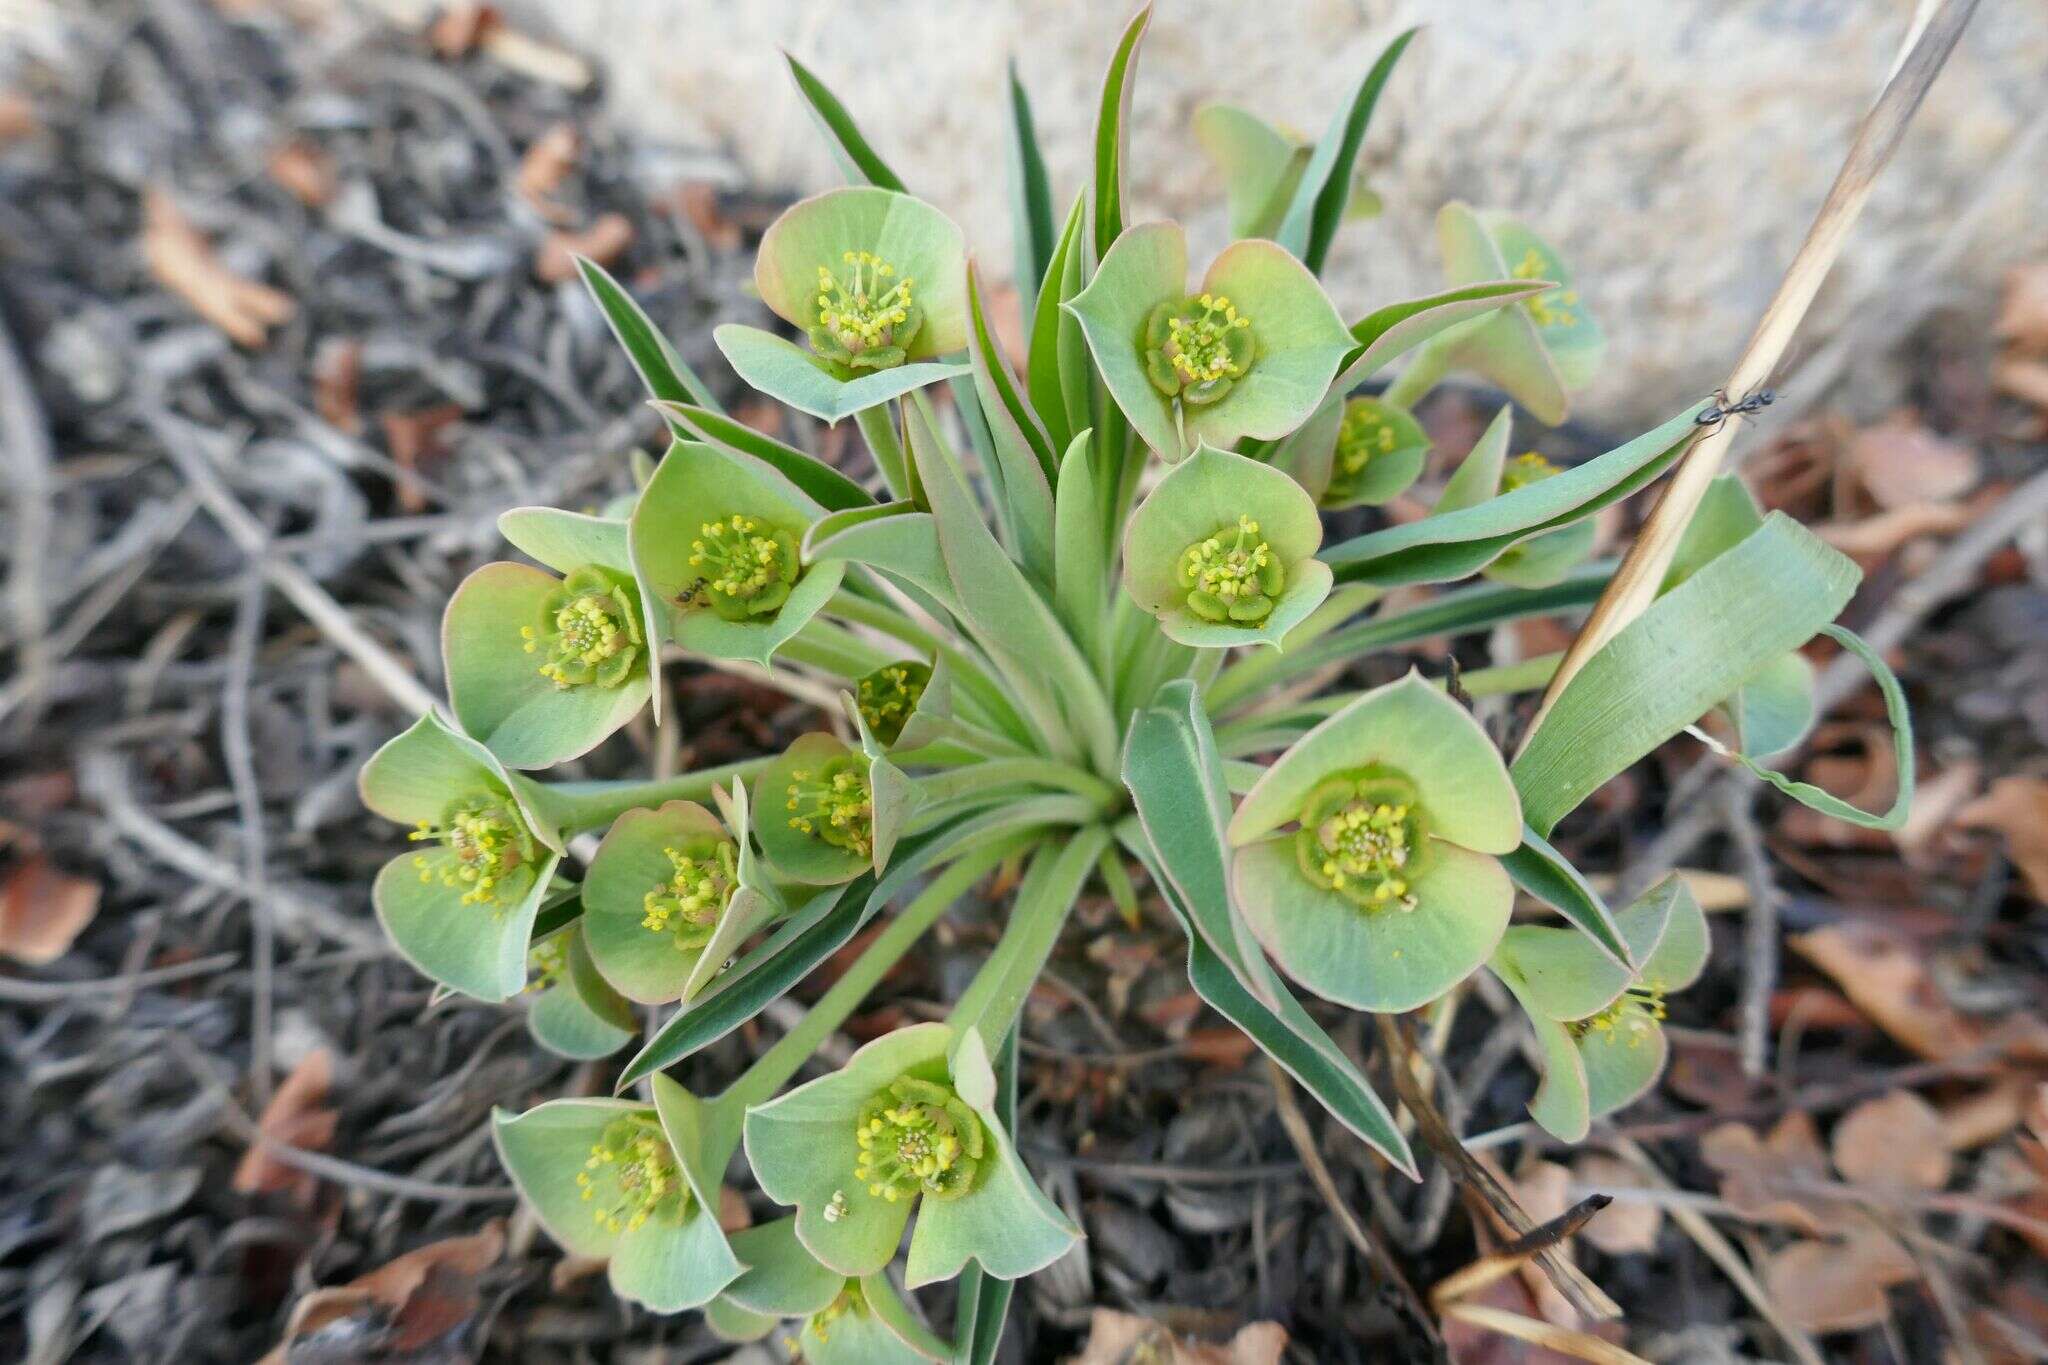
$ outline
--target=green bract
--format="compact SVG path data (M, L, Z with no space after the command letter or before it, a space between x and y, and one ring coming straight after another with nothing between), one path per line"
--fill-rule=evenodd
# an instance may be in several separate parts
M1283 970L1308 989L1353 1008L1382 1011L1408 1010L1433 999L1486 961L1507 923L1513 888L1496 859L1520 845L1521 829L1518 799L1497 751L1465 711L1414 673L1364 695L1303 736L1252 786L1230 822L1229 839L1237 849L1232 886L1246 921Z
M529 1031L542 1046L561 1056L584 1061L610 1055L629 1042L636 1028L629 1002L608 984L598 971L585 944L582 924L576 924L534 939L529 956L530 980L526 989L534 995L528 1013Z
M1666 1015L1664 997L1693 983L1705 964L1709 945L1705 917L1684 882L1674 874L1614 917L1638 967L1632 972L1598 951L1584 935L1569 929L1523 924L1508 929L1489 965L1527 1010L1545 1057L1544 1077L1529 1111L1545 1129L1566 1141L1584 1138L1591 1120L1627 1105L1650 1087L1665 1064L1667 1045L1661 1025Z
M1189 292L1187 245L1180 226L1162 221L1130 229L1109 249L1093 281L1067 305L1080 322L1104 384L1146 444L1172 462L1202 443L1226 449L1243 437L1276 438L1288 434L1316 409L1352 342L1336 310L1306 267L1270 241L1246 240L1234 243L1218 256L1194 291Z
M1132 515L1124 536L1124 582L1133 599L1159 619L1166 636L1187 645L1218 648L1251 644L1281 645L1286 633L1319 605L1330 592L1331 570L1313 557L1321 542L1322 527L1313 501L1294 480L1270 466L1204 445L1170 471Z
M844 1068L746 1113L745 1142L749 1161L768 1196L796 1208L795 1232L805 1248L824 1265L849 1276L870 1275L890 1262L914 1209L917 1217L909 1249L907 1280L912 1287L953 1277L973 1258L988 1274L1007 1279L1031 1273L1063 1254L1079 1234L1025 1172L994 1109L995 1080L977 1034L963 1040L951 1069L946 1061L954 1032L942 1023L907 1027L860 1048Z
M794 1345L811 1365L901 1365L947 1359L951 1351L914 1316L883 1272L852 1278L822 1265L797 1240L793 1216L746 1229L731 1236L734 1251L748 1269L726 1289L718 1304L727 1311L723 1325L715 1315L711 1324L732 1339L752 1339L769 1333L776 1322L795 1321Z
M901 804L890 799L894 769L884 761L850 749L828 733L803 735L761 773L759 786L762 815L759 836L764 854L777 871L791 880L812 884L845 882L869 867L881 868L901 826Z

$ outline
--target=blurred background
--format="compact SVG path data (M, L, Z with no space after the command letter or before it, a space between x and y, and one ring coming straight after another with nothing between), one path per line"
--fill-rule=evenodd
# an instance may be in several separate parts
M609 1090L607 1073L539 1055L513 1008L440 1001L388 951L367 907L370 878L398 841L356 801L356 768L407 721L406 687L439 688L439 608L465 573L504 552L494 517L523 502L588 507L629 486L625 456L660 430L568 262L579 251L609 264L739 415L835 460L851 439L747 398L708 342L715 323L763 316L750 291L752 243L786 203L837 181L777 51L810 63L912 186L958 217L995 274L1010 263L1000 90L1011 58L1032 94L1057 193L1079 186L1101 68L1127 13L1104 4L655 0L485 5L403 0L0 0L0 1353L24 1361L701 1361L732 1356L699 1322L629 1311L516 1213L482 1126L491 1105ZM1625 1313L1586 1324L1533 1273L1439 1300L1430 1290L1492 1246L1440 1169L1412 1187L1311 1113L1328 1180L1305 1174L1284 1100L1241 1039L1188 992L1172 921L1087 906L1026 1017L1025 1152L1090 1240L1019 1293L1005 1360L1370 1361L1428 1359L1432 1336L1382 1290L1389 1262L1420 1292L1459 1361L1573 1359L1503 1333L1487 1312L1591 1332L1647 1360L2021 1361L2048 1358L2048 1025L2048 188L2048 7L1993 3L1977 16L1881 183L1739 456L1758 497L1805 520L1867 571L1847 621L1888 653L1915 702L1920 801L1897 836L1854 831L1773 800L1682 739L1596 795L1566 850L1625 889L1678 867L1716 914L1709 976L1675 1005L1674 1064L1659 1089L1580 1152L1548 1148L1517 1127L1534 1081L1519 1026L1478 995L1443 1031L1450 1117L1539 1219L1598 1189L1620 1195L1568 1248ZM1567 462L1609 448L1718 384L1776 285L1904 34L1906 4L1451 0L1425 5L1166 0L1146 41L1132 113L1137 213L1183 218L1201 251L1225 240L1219 181L1188 129L1201 103L1228 100L1310 135L1405 24L1428 23L1381 99L1361 164L1385 211L1341 234L1327 277L1346 315L1438 287L1432 220L1446 198L1515 210L1563 249L1610 338L1608 368L1542 448ZM676 670L673 726L631 728L575 770L598 778L763 753L816 722L809 710L728 672ZM1827 716L1788 768L1868 807L1889 802L1893 756L1877 692L1818 647ZM848 1031L857 1042L948 999L992 939L999 905L957 918ZM1500 397L1452 383L1430 399L1431 474L1390 516L1418 516ZM1571 624L1536 620L1375 664L1476 664L1560 648ZM699 1088L739 1069L786 1021L776 1014L691 1061ZM1621 545L1639 506L1602 526Z

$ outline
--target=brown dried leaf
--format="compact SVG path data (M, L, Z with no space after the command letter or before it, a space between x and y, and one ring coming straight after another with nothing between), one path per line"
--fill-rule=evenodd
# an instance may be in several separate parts
M2000 313L1993 329L1996 336L2022 349L2048 354L2048 260L2013 267L2006 273Z
M1242 1032L1231 1025L1191 1029L1181 1044L1183 1055L1217 1071L1232 1072L1242 1069L1249 1059L1256 1045Z
M32 103L26 96L14 91L0 91L0 145L30 137L39 126Z
M550 234L536 254L534 269L538 278L549 283L560 283L577 277L574 256L585 256L602 266L611 267L633 243L637 231L632 221L623 214L613 212L602 215L579 232L556 231Z
M574 211L552 198L575 168L582 153L582 142L577 126L569 122L560 122L550 127L530 145L520 162L515 178L515 188L522 199L548 222L561 226L573 219Z
M1905 823L1892 837L1909 861L1920 857L1961 808L1977 795L1982 779L1981 767L1974 759L1963 759L1917 781L1912 807Z
M1808 1331L1819 1333L1857 1330L1882 1322L1887 1314L1886 1288L1917 1277L1912 1260L1887 1236L1871 1231L1839 1243L1810 1240L1795 1241L1767 1257L1763 1278L1767 1290L1790 1322Z
M1994 363L1991 375L1992 386L1998 391L2043 409L2048 409L2048 361L2009 356Z
M0 955L34 966L45 965L61 957L98 912L101 893L99 882L64 872L40 852L30 852L14 864L0 883Z
M1920 1096L1908 1090L1895 1090L1856 1105L1836 1124L1831 1143L1832 1158L1841 1175L1851 1183L1932 1190L1944 1188L1951 1174L1951 1160L1939 1113Z
M2034 898L2048 904L2048 780L2017 775L1999 778L1984 795L1958 812L1954 823L1965 828L1993 829L2004 836L2012 862L2020 869Z
M1187 1341L1151 1319L1100 1308L1092 1312L1089 1337L1080 1355L1073 1358L1069 1365L1280 1365L1288 1339L1285 1329L1273 1321L1245 1325L1226 1345Z
M422 466L443 453L445 431L464 416L460 405L448 403L408 412L387 412L381 415L388 448L396 464L410 472L419 472ZM425 499L421 490L409 480L398 482L396 491L401 506L410 513L424 509Z
M332 1083L333 1058L325 1048L309 1052L274 1093L258 1122L258 1131L273 1141L302 1150L322 1151L332 1142L339 1120L339 1112L324 1105ZM300 1206L310 1206L317 1188L317 1177L282 1161L259 1144L252 1144L238 1165L231 1182L232 1189L245 1194L288 1192Z
M334 427L350 435L360 434L362 426L359 397L363 343L359 338L329 337L316 348L311 374L313 400L316 413Z
M153 187L145 192L142 252L152 278L185 301L197 313L243 347L256 349L267 342L269 328L291 319L297 307L290 296L270 286L237 276L221 263L209 243L191 223L169 193Z
M345 1286L313 1290L295 1304L280 1344L258 1365L285 1365L293 1341L334 1326L343 1319L354 1319L360 1330L350 1335L353 1341L374 1341L376 1352L361 1359L399 1358L444 1337L473 1315L480 1302L475 1280L501 1258L505 1245L504 1223L494 1219L475 1235L436 1242L402 1255Z
M1928 502L1912 503L1853 520L1821 523L1813 527L1813 532L1835 548L1853 557L1880 560L1909 541L1930 535L1952 535L1974 522L1979 510L1972 502Z
M451 61L466 56L491 31L503 22L497 6L468 0L459 0L445 7L427 30L427 42L436 54Z
M1980 474L1978 454L1971 446L1940 436L1925 426L1916 414L1903 411L1857 433L1850 441L1846 452L1849 467L1878 506L1887 509L1954 500L1974 486Z
M276 146L268 159L267 172L273 180L301 203L312 208L324 207L333 200L337 187L337 176L332 158L318 145L305 138L297 138Z
M2000 1139L2013 1131L2024 1119L2032 1086L2025 1080L2003 1079L1985 1088L1939 1106L1943 1141L1950 1151L1967 1151Z
M1653 1252L1664 1220L1663 1210L1652 1202L1617 1199L1587 1224L1580 1234L1599 1251L1615 1256ZM1642 1182L1641 1172L1624 1160L1596 1153L1587 1153L1574 1160L1572 1170L1579 1186L1601 1191L1640 1187Z
M1924 958L1905 935L1871 922L1858 920L1828 925L1807 933L1788 936L1789 945L1831 978L1858 1008L1904 1048L1931 1060L1946 1060L1971 1051L1984 1041L1984 1028L1952 1007L1933 981Z
M1782 1194L1776 1187L1777 1181L1805 1179L1825 1180L1829 1175L1828 1161L1812 1117L1801 1110L1787 1114L1762 1139L1750 1125L1730 1122L1711 1129L1701 1139L1701 1158L1722 1176L1720 1195L1737 1213L1758 1221L1779 1222L1817 1232L1825 1222L1810 1203Z

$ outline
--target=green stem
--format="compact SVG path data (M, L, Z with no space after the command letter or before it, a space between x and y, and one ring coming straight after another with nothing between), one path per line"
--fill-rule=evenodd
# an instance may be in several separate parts
M887 603L853 595L843 589L829 601L825 612L871 628L898 640L927 657L940 648L941 640Z
M1047 960L1082 887L1110 838L1108 827L1098 824L1078 830L1056 851L1047 845L1036 855L1017 894L1001 939L947 1018L956 1040L970 1028L978 1030L991 1054L998 1050Z
M943 870L873 940L848 969L789 1032L756 1061L713 1103L752 1107L773 1097L871 992L938 918L993 867L1038 836L1038 830L1012 834L967 852Z
M1389 385L1383 395L1383 401L1393 406L1410 411L1448 371L1450 349L1447 333L1431 339L1413 352L1409 363Z
M865 409L855 414L855 421L865 440L886 487L893 498L903 500L912 497L912 487L905 456L890 409L885 404Z
M643 807L654 807L670 800L711 801L713 787L752 778L773 761L775 756L764 756L704 769L664 779L615 782L578 782L547 784L515 774L515 780L530 795L541 812L556 821L566 836L606 826L626 811Z
M898 656L878 647L823 619L815 618L805 624L796 636L785 642L778 652L781 656L850 681L855 680L889 663L898 661Z

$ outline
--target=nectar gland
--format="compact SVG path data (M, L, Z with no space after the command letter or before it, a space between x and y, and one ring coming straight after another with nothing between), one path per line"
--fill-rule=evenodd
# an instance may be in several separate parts
M537 671L561 689L587 685L615 687L627 680L644 647L637 603L602 570L586 566L573 571L542 605L540 624L521 627L525 653L545 655Z
M864 760L850 753L833 756L816 769L799 769L790 773L785 802L791 828L865 859L873 855L873 813L871 787Z
M424 884L439 880L445 887L462 890L461 905L487 905L495 913L522 899L532 882L536 857L535 840L522 819L504 798L486 794L466 798L450 807L439 826L422 819L408 837L415 842L441 842L454 857L438 864L422 852L412 859Z
M674 1222L689 1210L690 1195L673 1152L656 1119L635 1114L607 1125L575 1178L582 1200L592 1204L593 1223L611 1234L634 1232L655 1215Z
M970 1190L985 1149L985 1134L979 1119L949 1085L902 1076L872 1098L859 1114L855 1136L860 1150L854 1175L872 1195L892 1203L924 1194L943 1200L957 1198Z
M1242 515L1234 527L1226 527L1186 548L1177 565L1177 582L1187 592L1186 605L1195 615L1210 622L1255 625L1270 615L1285 584L1285 569L1270 545L1260 535L1259 522Z
M1412 911L1418 903L1412 889L1424 843L1424 830L1415 787L1404 775L1376 766L1328 780L1313 790L1303 808L1296 840L1297 862L1312 883L1336 892L1368 911Z
M735 512L722 520L700 524L699 537L692 542L689 565L701 575L697 586L703 599L724 620L739 622L770 615L783 606L800 574L799 542L793 532L749 515Z
M702 950L711 940L719 918L737 886L737 847L730 839L694 844L688 850L665 846L662 851L672 867L670 879L649 890L643 898L643 927L658 935L670 935L679 951Z
M1223 295L1204 294L1160 303L1148 317L1142 341L1146 374L1156 390L1191 406L1216 402L1252 368L1258 349L1250 321Z
M814 349L827 358L856 368L884 369L904 363L907 347L920 329L924 314L913 298L914 278L896 276L895 267L868 251L842 252L838 271L821 264L817 269L815 301L818 322L807 330Z

